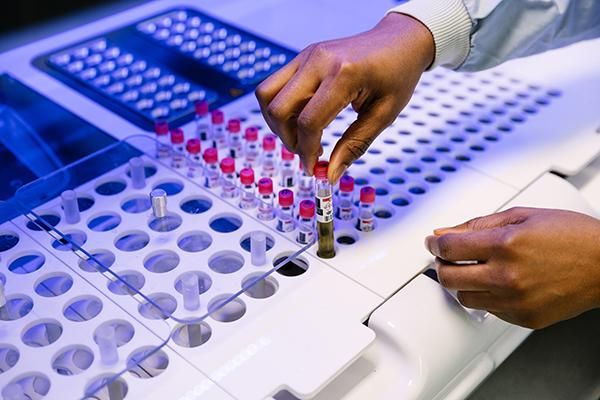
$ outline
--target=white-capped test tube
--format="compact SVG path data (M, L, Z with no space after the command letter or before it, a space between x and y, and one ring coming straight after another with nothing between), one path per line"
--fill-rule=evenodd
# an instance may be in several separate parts
M95 337L97 345L98 345L102 363L106 365L112 365L118 362L119 359L115 328L111 325L104 325L99 327L96 331Z
M30 397L25 394L23 388L17 383L13 383L6 385L2 391L2 398L5 400L30 400Z
M151 203L154 217L157 218L163 218L167 216L167 196L166 192L162 189L153 189L150 194Z
M65 222L69 224L77 224L80 220L80 213L79 209L77 196L74 190L65 190L61 195L62 206L65 216Z
M146 185L145 169L144 164L142 159L138 157L134 157L129 160L130 175L132 183L132 187L136 189L143 189Z
M199 283L198 276L193 273L188 273L181 277L181 287L184 305L184 308L189 311L193 311L197 310L200 306L199 295Z
M253 265L258 266L263 266L266 262L267 240L266 234L263 232L252 232L250 236L250 241L251 261Z

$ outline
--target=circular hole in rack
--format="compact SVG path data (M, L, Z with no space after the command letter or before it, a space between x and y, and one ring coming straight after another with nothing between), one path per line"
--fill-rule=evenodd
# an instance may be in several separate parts
M39 279L35 286L35 292L39 295L43 297L54 297L59 296L65 293L71 289L73 285L73 280L70 275L61 272L49 274Z
M232 322L241 318L246 313L246 304L238 297L232 298L233 294L222 294L214 297L208 304L208 311L211 317L216 320L222 322Z
M113 320L107 321L99 325L94 332L93 338L96 343L98 343L97 337L97 333L103 329L107 326L110 326L113 330L115 334L116 346L120 347L130 342L134 335L135 334L135 330L133 326L130 322L123 320L117 319Z
M62 334L63 330L62 326L58 321L50 319L37 321L31 324L22 332L21 337L24 344L33 347L42 347L50 345L58 340Z
M454 158L459 161L463 162L467 162L471 161L471 157L465 154L457 154Z
M360 158L356 160L351 164L359 165L362 165L366 163L367 162L363 159Z
M191 197L193 198L184 199L180 204L180 208L185 212L189 214L200 214L205 212L209 210L212 206L212 201L205 197Z
M124 201L121 205L122 210L126 212L135 214L145 212L151 208L151 203L150 199L146 196L135 196Z
M264 299L273 296L277 291L279 286L277 281L272 276L263 276L265 273L260 272L249 275L242 280L242 288L245 294L252 298L259 299Z
M309 264L304 257L297 257L293 259L287 260L293 253L284 253L274 258L273 266L277 268L276 271L283 276L292 277L298 276L303 274L309 269Z
M383 187L377 187L375 190L377 196L384 196L389 194L389 190L387 188Z
M88 369L94 361L94 353L86 346L77 345L75 346L70 346L61 350L55 355L51 364L53 370L59 374L59 375L68 376L76 375Z
M218 273L227 274L235 272L239 270L243 267L244 263L244 258L239 253L232 251L228 250L224 250L216 253L211 256L208 261L208 265L210 269Z
M251 252L251 237L252 233L256 233L254 231L243 236L240 241L240 245L245 251L250 252ZM275 240L272 235L269 234L265 232L260 231L256 231L257 233L261 233L265 235L266 239L266 251L268 251L272 249L275 243Z
M155 175L157 171L157 169L154 165L147 163L149 164L144 164L144 172L146 179ZM131 172L129 168L127 168L126 175L129 177L131 177Z
M401 160L399 158L395 157L388 157L387 159L386 157L386 162L390 163L391 164L397 164L401 162Z
M442 180L442 178L436 175L432 174L429 174L425 176L424 180L429 183L440 183Z
M167 195L167 196L171 196L175 195L179 193L183 190L184 186L184 184L180 181L176 180L168 181L161 182L154 186L153 189L161 189L165 191Z
M447 164L443 165L440 168L442 171L450 173L458 171L457 170L457 168L455 166Z
M13 273L22 275L27 274L34 272L38 270L44 265L45 261L45 257L41 253L35 252L31 252L24 255L20 256L9 263L8 268Z
M374 213L375 217L382 219L388 219L392 217L393 215L393 211L387 207L379 206L380 207L376 207Z
M55 227L59 223L61 219L59 215L54 213L43 213L33 220L28 221L26 225L29 230L36 231L49 231L53 227Z
M166 216L160 218L156 218L152 217L149 222L148 225L151 229L157 232L169 232L174 230L178 228L182 223L182 218L178 215L174 213L169 212Z
M124 191L127 185L125 181L121 180L110 180L99 184L95 187L95 192L101 195L108 196L115 195Z
M4 232L0 232L0 252L4 252L11 249L15 246L16 246L20 239L17 233L10 231L2 231Z
M389 181L391 184L398 185L403 184L407 181L402 177L398 176L393 176L388 179L388 183Z
M174 342L181 347L192 348L200 346L208 341L212 334L212 330L208 324L204 322L197 323L179 324L173 331L171 337Z
M188 275L193 274L197 278L198 282L198 295L202 294L208 291L212 285L212 280L209 275L203 272L199 271L189 271L181 275L175 279L174 287L178 293L183 294L183 289L182 282Z
M210 220L209 225L214 231L222 233L230 233L235 231L241 227L243 222L237 215L233 214L220 214L215 216Z
M398 195L393 198L392 198L391 202L394 206L401 207L405 207L411 204L411 199L407 196L402 195Z
M411 186L408 190L411 194L420 195L422 195L426 193L426 188L419 186L418 186L414 185L416 186Z
M165 293L155 293L147 296L150 301L144 301L138 308L139 313L144 317L150 319L168 319L177 308L177 302L175 298L169 294Z
M78 265L83 271L88 272L102 272L111 267L114 263L116 259L115 255L111 252L107 250L95 250L90 253L91 257L85 260L83 259L79 260Z
M158 376L166 370L169 364L169 359L167 354L162 350L156 350L154 347L148 346L136 350L127 358L127 368L130 374L141 379L148 379Z
M17 348L12 345L6 344L0 344L0 374L6 372L16 365L20 358L20 354Z
M361 186L367 185L369 184L369 180L367 178L363 177L357 177L354 182L355 182L356 185Z
M121 222L121 218L118 214L114 213L104 213L93 217L88 221L87 225L90 230L98 232L104 232L109 231L117 227Z
M174 252L170 250L160 250L154 252L149 255L144 259L143 264L144 268L149 271L155 273L165 273L170 271L174 269L179 265L180 259L178 255Z
M336 238L336 241L338 244L347 246L352 245L358 241L358 237L355 233L351 232L343 231L338 234Z
M85 244L87 240L87 236L83 231L76 230L64 233L64 237L57 239L52 242L52 247L57 250L62 251L73 251L77 249L77 247L81 247Z
M0 313L0 320L5 321L12 321L17 320L27 315L32 310L33 306L33 302L31 298L25 295L21 294L7 296L6 300L5 309L6 313Z
M103 306L101 301L97 297L89 295L77 297L68 302L63 310L63 314L68 320L76 322L84 322L95 318L102 310Z
M181 235L177 241L177 244L179 248L187 252L200 252L206 249L211 246L212 242L212 237L207 233L203 231L192 231Z
M114 243L116 248L123 251L130 252L136 251L142 249L148 244L150 240L149 235L142 231L130 231L124 233L120 235L116 238Z
M19 399L40 400L46 396L50 390L51 384L50 380L44 375L35 371L34 373L26 373L13 380L10 384L6 385L2 391L2 395L4 399L15 398ZM10 394L8 394L9 386L11 390Z
M128 393L128 386L124 379L120 377L115 379L113 374L107 374L96 378L86 387L85 392L87 397L84 399L94 399L105 400L114 398L117 400L125 399Z
M119 272L119 279L109 281L107 285L109 290L113 293L119 295L134 295L141 290L145 283L145 279L144 275L136 271L130 270Z

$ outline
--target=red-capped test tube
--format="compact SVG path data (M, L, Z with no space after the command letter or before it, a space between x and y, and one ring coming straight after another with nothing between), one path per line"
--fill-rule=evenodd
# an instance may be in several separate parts
M155 122L154 128L157 142L156 157L160 159L167 159L170 155L171 144L169 134L169 125L167 121L163 120L160 120Z
M244 165L245 167L254 168L258 165L260 158L260 147L258 141L258 128L254 126L249 126L251 127L246 128L245 135L245 150L244 148L245 158Z
M171 166L174 168L183 168L185 165L185 155L184 142L185 138L183 130L180 128L174 128L171 132L171 143L173 150L171 158Z
M211 114L211 134L213 142L213 147L220 149L225 147L227 144L227 138L226 134L224 114L221 110L214 110Z
M294 192L288 189L282 189L278 195L278 200L279 206L277 212L277 230L284 232L289 232L293 231L295 227L295 223L293 214L294 206Z
M243 156L243 145L241 131L241 123L239 119L230 119L227 125L227 129L229 133L229 147L230 155L233 159Z
M220 163L221 173L221 196L225 198L234 198L238 196L237 181L237 177L235 171L235 159L228 157L222 159Z
M218 152L216 148L211 147L205 150L203 154L203 157L205 165L204 185L209 188L213 188L219 186L220 174L218 163Z
M298 177L298 197L304 199L310 199L314 197L314 177L307 174L305 170L302 162L300 160L299 164Z
M273 183L271 178L262 177L258 182L259 201L257 217L261 220L271 220L275 218L274 211L274 204Z
M318 161L314 168L316 203L316 214L318 238L318 245L317 256L324 258L331 258L335 256L333 225L333 220L334 214L332 198L332 187L327 178L329 163L326 161Z
M367 232L373 231L375 227L374 220L374 205L376 196L376 192L374 188L369 186L363 186L360 191L360 195L358 215L357 227L360 231Z
M200 141L205 141L210 139L210 132L209 109L209 104L207 100L202 100L194 103L195 116L196 132L196 136Z
M337 217L343 220L351 220L353 213L354 180L355 179L348 175L345 175L340 178L339 184Z
M186 146L187 159L188 171L187 173L188 177L194 178L198 177L202 175L202 165L201 144L200 140L196 138L192 138L187 141Z
M295 154L290 151L282 144L281 149L280 179L280 186L288 188L294 188L296 181L295 158Z
M303 244L308 244L314 242L315 207L315 203L310 200L302 200L299 205L299 223L298 231L296 239L298 243Z
M276 173L276 147L277 137L272 134L267 134L263 136L263 151L262 170L261 175L265 177L274 177Z
M241 195L240 200L239 207L243 209L250 209L256 207L255 182L255 176L254 172L252 168L243 168L240 172L240 177Z

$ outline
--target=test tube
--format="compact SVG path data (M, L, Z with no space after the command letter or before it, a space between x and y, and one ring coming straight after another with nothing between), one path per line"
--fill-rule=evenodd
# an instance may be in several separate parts
M98 345L100 353L102 363L106 365L112 365L118 362L119 359L118 350L116 339L115 328L111 325L103 325L98 328L96 332L96 341Z
M62 206L65 216L65 222L69 224L77 224L80 220L80 215L77 197L75 191L71 190L67 190L61 193Z
M185 310L192 311L196 310L200 307L199 294L199 284L198 277L193 273L188 273L181 277L182 292L184 305Z
M30 400L29 396L26 395L20 385L16 383L13 383L6 385L2 392L3 399L8 400Z
M167 213L167 196L166 192L162 189L153 189L150 194L151 202L154 218L162 218L166 217Z
M136 189L141 189L145 187L146 183L145 171L144 164L142 159L138 157L134 157L129 160L130 174L132 183L132 187Z
M252 232L250 236L250 241L251 261L253 265L258 266L263 266L266 262L267 240L265 232Z
M333 224L332 187L327 178L329 163L326 161L318 161L314 168L316 204L317 208L316 214L318 238L318 246L317 255L322 258L333 258L335 254Z

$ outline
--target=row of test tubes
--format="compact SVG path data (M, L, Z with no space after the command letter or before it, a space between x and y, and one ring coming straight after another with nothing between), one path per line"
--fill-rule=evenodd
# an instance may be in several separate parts
M157 121L155 128L157 143L157 157L166 161L175 169L184 169L190 178L199 180L205 187L217 190L223 198L237 202L240 208L249 211L255 210L257 218L264 221L276 220L276 229L282 232L292 232L297 229L296 239L301 245L314 242L315 212L315 178L307 174L298 158L281 143L278 154L277 137L272 134L265 134L259 143L259 129L249 125L242 136L241 120L229 119L226 124L224 114L220 109L210 112L207 101L200 101L195 104L196 117L194 137L185 141L184 131L179 128L170 129L166 121ZM373 213L375 200L375 190L371 187L361 188L358 212L354 212L354 179L346 174L339 182L336 213L340 220L356 219L356 228L366 232L374 229ZM276 181L280 189L276 196L273 189ZM235 166L240 164L244 167L238 173ZM226 156L219 160L219 154Z

